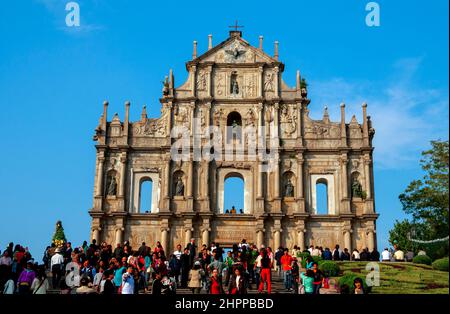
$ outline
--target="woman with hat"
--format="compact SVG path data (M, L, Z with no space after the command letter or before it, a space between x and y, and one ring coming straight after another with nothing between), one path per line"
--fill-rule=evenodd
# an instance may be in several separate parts
M202 276L204 276L204 272L202 268L201 269L201 265L200 261L196 261L194 264L193 268L190 270L189 275L189 282L188 287L191 288L193 294L200 294L201 289L202 285Z
M35 273L33 269L32 270L33 264L33 263L30 259L27 263L26 268L21 273L17 282L19 294L28 294L32 291L30 289L33 282L35 278Z

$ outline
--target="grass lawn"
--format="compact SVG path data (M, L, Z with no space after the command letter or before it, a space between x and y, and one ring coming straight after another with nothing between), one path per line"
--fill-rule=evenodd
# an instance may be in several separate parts
M380 270L380 286L376 286L372 288L372 294L449 294L449 273L441 271L433 270L431 266L408 263L389 263L378 263ZM352 272L357 274L361 274L363 279L369 271L365 269L367 262L338 262L341 269L341 273ZM339 276L333 279L338 280Z

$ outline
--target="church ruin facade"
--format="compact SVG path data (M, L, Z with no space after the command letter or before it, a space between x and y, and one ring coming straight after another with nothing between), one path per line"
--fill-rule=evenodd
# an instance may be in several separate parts
M145 242L150 246L160 240L166 251L172 252L178 243L185 246L193 237L199 245L214 242L226 247L245 239L249 242L274 248L299 246L302 250L310 245L332 247L336 244L349 249L368 247L371 252L376 246L376 220L378 216L375 211L372 148L373 128L363 103L363 120L361 124L353 117L348 124L345 120L345 105L341 104L341 122L331 122L326 108L322 120L313 120L309 116L306 82L297 71L296 86L288 87L282 79L284 64L278 59L278 42L273 57L264 52L261 37L259 47L254 47L244 40L240 31L231 31L228 39L213 47L211 35L206 53L198 55L195 41L192 59L186 63L188 78L181 86L175 87L172 70L165 80L160 101L162 106L160 118L148 118L144 106L140 121L129 121L129 103L125 103L125 117L121 120L116 113L109 122L107 118L107 101L94 137L97 152L93 207L89 212L92 218L91 238L113 244L129 241L134 248ZM229 214L224 207L224 181L235 176L244 181L244 204L241 212ZM326 213L318 212L317 187L321 184L326 187ZM144 212L141 206L143 196L151 198L151 207ZM151 182L152 189L149 196L144 195L142 188L146 182ZM217 154L227 146L231 147L232 157ZM182 158L175 157L182 150ZM200 151L200 159L194 156ZM206 133L202 130L215 130Z

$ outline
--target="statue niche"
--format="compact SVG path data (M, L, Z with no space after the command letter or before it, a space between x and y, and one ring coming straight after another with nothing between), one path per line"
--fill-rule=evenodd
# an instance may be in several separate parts
M230 94L233 95L238 95L239 93L239 84L237 78L237 73L233 73L231 74L230 87Z
M294 181L294 175L291 171L287 171L284 175L284 183L285 181L284 190L284 196L287 197L294 197L294 186L292 182L293 179Z
M359 173L357 172L353 172L351 176L352 177L351 190L351 194L352 198L360 198L364 199L365 197L365 193L362 189L362 186L358 179L359 177Z
M110 170L107 175L106 194L108 196L116 196L117 194L117 174L115 170Z
M176 197L183 197L184 195L185 188L183 180L184 174L181 170L175 172L173 178L174 178L173 183L174 181L174 189L173 189L175 198Z

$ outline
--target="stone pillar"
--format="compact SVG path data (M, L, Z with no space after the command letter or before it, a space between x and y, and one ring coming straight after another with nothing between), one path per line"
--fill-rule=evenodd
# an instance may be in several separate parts
M344 248L346 248L350 251L348 252L352 252L351 247L351 230L347 229L348 230L344 230Z
M103 176L104 168L104 162L105 160L104 153L101 153L99 159L98 157L99 163L97 175L97 187L96 196L102 196L103 194L103 180L104 174Z
M188 162L188 168L187 185L187 197L190 198L192 197L193 185L193 161L191 160L189 161Z
M202 234L202 244L206 244L208 247L210 243L209 238L209 229L205 229L207 228L203 229Z
M161 244L164 250L164 253L165 251L167 255L169 251L168 244L168 236L169 228L164 227L162 228L161 229Z
M346 199L348 198L348 179L347 166L348 160L346 155L343 155L341 158L341 168L342 188L342 196L345 200Z
M170 156L169 156L166 161L166 164L164 170L164 178L162 179L165 184L164 189L164 197L166 198L170 198L170 181L171 183L170 176L170 167L171 163Z
M184 221L185 239L185 246L189 243L192 237L193 228L192 225L192 221L191 219L187 219Z
M124 241L123 240L123 236L124 228L122 227L118 227L116 230L115 235L115 239L116 245L119 244L121 244L122 245Z
M273 72L274 70L274 89L275 97L279 97L279 70L278 66L275 66Z
M93 231L92 237L93 241L95 239L98 244L100 244L100 228L94 228Z
M274 251L278 249L279 246L280 248L281 242L281 234L280 230L275 230L274 235L274 247L273 249Z
M261 245L265 244L264 243L264 229L258 229L257 232L257 246L258 250L260 249Z
M304 197L303 177L303 168L304 160L302 156L299 156L297 159L297 188L296 190L298 199L303 199Z
M375 234L374 230L370 229L367 232L367 246L369 250L369 252L372 252L374 249L375 247L374 232Z
M371 187L370 168L370 162L371 164L370 156L366 155L364 157L364 164L365 182L366 198L370 200L372 196L371 195Z
M260 161L258 164L258 185L257 198L263 198L263 165Z
M305 231L304 229L300 229L298 230L297 231L297 240L298 244L297 244L300 249L300 251L303 251L305 248Z
M276 157L275 163L274 182L274 198L276 199L280 198L280 160Z
M257 93L257 97L262 97L263 93L264 86L263 85L263 75L264 71L262 66L259 66L258 71L259 75L258 76L258 88L259 86Z
M127 156L126 152L124 152L120 158L121 165L120 172L120 181L118 197L124 197L125 193L126 166Z
M302 137L302 103L300 102L301 103L297 103L297 146L301 146L303 144Z

